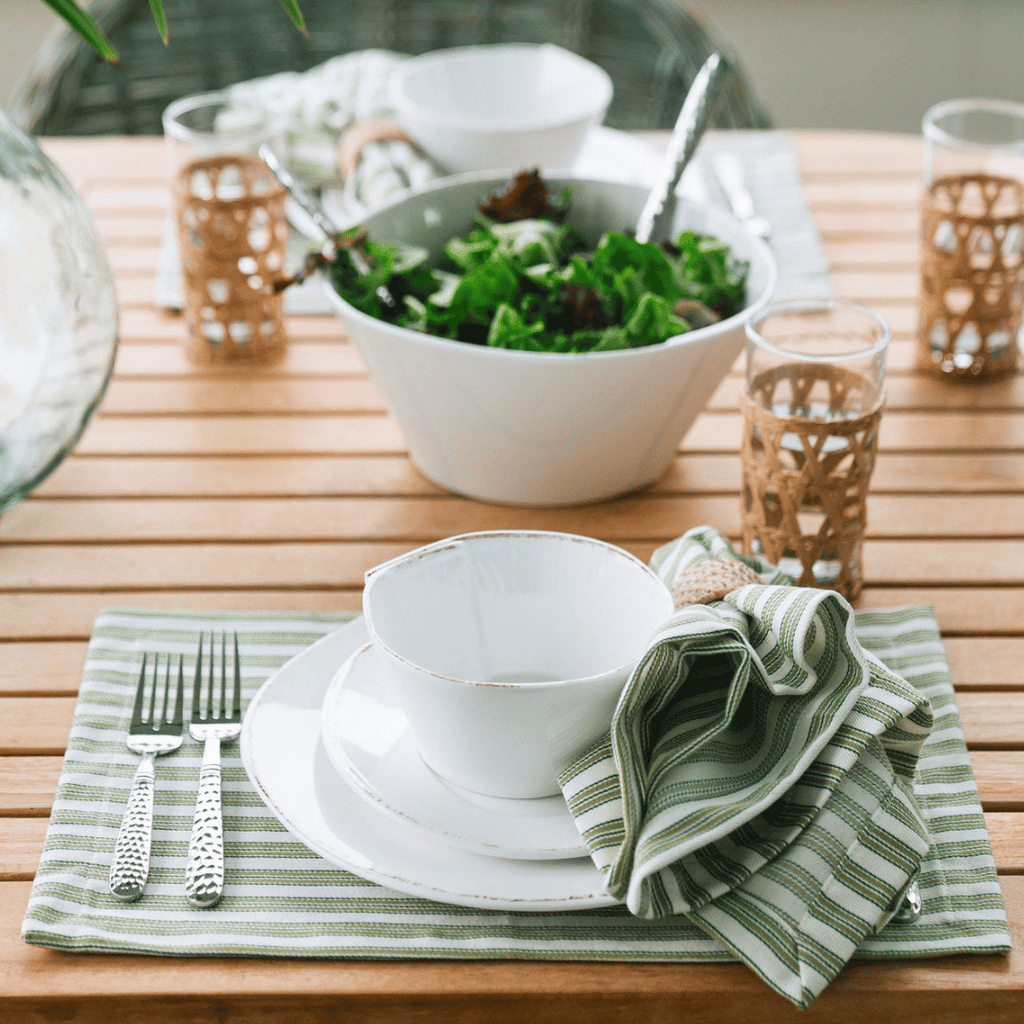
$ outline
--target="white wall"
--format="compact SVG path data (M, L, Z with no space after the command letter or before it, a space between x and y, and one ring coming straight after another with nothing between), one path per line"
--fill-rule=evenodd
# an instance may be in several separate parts
M957 96L984 96L1024 101L1024 0L688 0L690 7L732 44L779 127L846 128L918 132L924 111L934 103Z
M6 107L13 86L24 66L36 50L49 30L60 23L58 16L41 0L0 0L0 106Z
M852 128L917 132L922 114L933 102L959 95L984 95L1024 101L1024 0L685 0L735 47L779 127ZM17 76L46 33L59 20L41 0L0 0L0 105L6 105Z

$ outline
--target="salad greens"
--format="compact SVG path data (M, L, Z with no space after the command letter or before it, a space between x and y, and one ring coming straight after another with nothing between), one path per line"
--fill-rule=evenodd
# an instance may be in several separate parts
M596 352L650 345L729 316L743 309L748 265L735 259L723 242L686 231L671 245L642 244L626 234L607 230L592 251L564 216L569 196L552 205L544 192L545 201L525 216L522 202L505 219L499 204L483 202L468 233L450 240L435 267L430 265L427 251L362 237L356 260L350 248L341 247L327 270L336 289L355 309L397 325L458 341L539 352Z

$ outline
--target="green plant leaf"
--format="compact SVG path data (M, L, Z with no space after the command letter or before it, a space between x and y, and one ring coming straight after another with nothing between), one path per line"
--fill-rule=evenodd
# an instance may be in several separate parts
M624 326L632 345L636 347L662 342L673 336L687 332L687 325L673 316L672 303L661 296L647 291L641 298L628 321Z
M503 303L512 303L518 289L518 277L514 269L506 259L494 258L468 272L462 277L452 295L451 310L463 319L470 319L482 323L489 323L497 308Z
M658 246L638 242L633 238L617 232L608 231L602 236L595 250L593 260L593 274L606 283L627 277L637 279L641 291L653 291L661 295L670 295L674 286L672 266L665 252Z
M119 59L117 52L90 16L73 0L44 0L45 3L108 62L115 62Z
M304 35L308 35L303 16L295 0L279 0L288 14L293 23Z
M168 29L166 17L161 0L149 0L150 5L159 34L164 44L168 45Z
M119 58L116 50L91 17L75 0L43 0L47 5L61 18L87 43L91 46L108 62L116 62ZM161 38L165 45L169 42L169 30L162 0L149 0L155 23ZM303 16L296 0L280 0L291 21L304 35L308 35Z
M573 334L572 339L577 346L577 351L588 351L592 352L622 350L630 347L630 340L625 327L611 327L598 332L592 331L578 331Z
M487 342L488 346L515 349L528 349L537 347L533 337L543 331L543 323L527 325L519 313L506 303L502 303L498 307L489 328Z

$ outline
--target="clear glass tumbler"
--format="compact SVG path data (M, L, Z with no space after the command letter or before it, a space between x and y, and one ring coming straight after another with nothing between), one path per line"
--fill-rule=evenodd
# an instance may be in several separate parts
M862 547L867 517L867 493L877 454L879 428L884 399L882 387L890 329L883 317L866 307L844 302L813 299L770 304L748 322L746 329L746 386L740 400L744 416L741 456L743 468L742 539L745 551L766 557L802 585L834 589L852 599L863 587Z
M956 379L985 379L1013 372L1018 362L1018 346L1024 295L1024 104L989 99L956 99L929 108L923 119L923 199L921 215L921 280L919 334L919 364Z
M168 106L162 119L173 163L173 195L177 221L189 354L196 362L272 361L283 355L286 345L282 295L273 285L283 277L288 228L284 210L286 190L256 153L263 142L279 146L285 128L283 116L255 105L232 100L225 91L187 97Z

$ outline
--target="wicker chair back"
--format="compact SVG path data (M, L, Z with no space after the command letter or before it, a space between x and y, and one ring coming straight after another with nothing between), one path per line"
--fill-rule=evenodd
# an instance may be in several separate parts
M724 47L678 0L300 0L309 35L298 33L275 0L163 0L172 40L166 48L160 41L147 0L93 0L88 9L121 54L118 64L106 64L69 29L61 25L50 35L15 88L9 112L18 125L38 135L162 134L161 112L173 99L284 71L303 71L341 54L374 47L412 54L449 46L504 42L554 42L602 65L614 80L615 95L605 123L620 130L670 128L693 78L709 54ZM717 128L768 128L770 121L738 64L734 86L720 104Z

